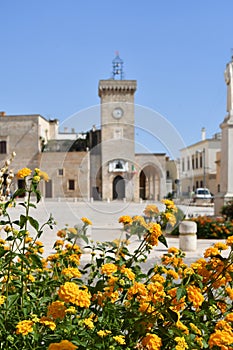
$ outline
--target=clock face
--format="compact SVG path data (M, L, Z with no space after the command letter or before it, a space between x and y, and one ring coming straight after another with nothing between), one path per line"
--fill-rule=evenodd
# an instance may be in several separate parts
M123 112L122 108L118 107L114 109L113 112L113 117L117 119L120 119L123 115L124 112Z

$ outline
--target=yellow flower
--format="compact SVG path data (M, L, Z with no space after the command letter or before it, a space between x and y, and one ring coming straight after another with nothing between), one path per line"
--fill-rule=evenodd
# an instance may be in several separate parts
M200 330L195 324L191 323L190 324L191 329L195 332L193 333L195 333L199 335L201 335L202 334Z
M217 248L213 247L210 247L205 250L204 257L206 258L218 255L220 254L220 252Z
M77 284L73 282L66 282L65 284L61 286L58 292L60 299L66 302L75 304L76 303L76 299L78 295L79 291L79 288Z
M27 277L28 280L32 282L35 282L35 277L33 275L29 274Z
M84 217L81 218L81 219L84 224L88 225L92 225L92 223L88 218Z
M65 317L66 311L66 307L64 306L64 302L59 301L56 301L52 302L48 307L48 314L47 312L48 317L52 317L54 319L58 319L56 318L63 319Z
M228 294L231 300L233 300L233 288L227 287L226 286L226 291Z
M171 247L168 249L168 253L170 254L174 254L175 255L179 253L179 249L175 247Z
M29 243L32 242L33 238L32 237L26 236L25 239L25 243Z
M6 297L2 295L0 297L0 305L2 305L5 301Z
M69 230L68 231L73 234L77 234L78 231L76 231L78 230L72 227L71 227L67 229Z
M44 179L44 181L48 182L49 181L49 177L47 173L38 169L39 170L37 174L37 176L38 176ZM36 169L35 170L36 172Z
M233 333L223 330L216 330L212 335L211 333L209 340L208 345L209 343L210 348L217 347L218 347L223 350L227 350L230 349L233 342Z
M62 245L64 245L64 241L62 240L56 240L55 245L54 243L54 247L64 246Z
M92 320L89 318L85 319L84 318L83 322L88 329L93 329L94 328L94 324Z
M37 240L36 242L35 240L35 244L38 246L43 247L44 245L42 242Z
M144 301L145 299L145 298L148 294L146 287L143 283L137 282L135 282L133 286L129 288L127 293L127 297L130 301L134 296L135 295L137 295L138 300L141 296Z
M40 171L39 174L39 176L43 178L44 180L44 181L48 182L49 181L49 177L47 173L44 171Z
M135 274L133 272L130 268L122 267L121 269L121 273L125 274L128 279L130 280L134 280L135 278Z
M187 292L188 300L194 304L192 305L196 308L199 308L202 304L204 300L204 296L201 293L200 288L191 285L187 287Z
M61 273L62 274L68 277L69 278L79 278L81 277L81 273L78 268L67 267L69 268L64 268Z
M166 209L170 210L174 212L177 212L178 210L173 201L166 199L161 201L166 207Z
M60 230L57 232L57 236L63 238L66 236L66 231L64 230Z
M226 241L226 244L229 246L233 246L233 235L229 237L228 237Z
M155 334L147 333L145 337L141 340L143 341L141 342L143 347L148 350L157 350L161 349L162 345L162 340Z
M111 331L107 330L101 330L97 332L97 335L103 338L104 337L108 335L109 334L111 334Z
M188 330L187 326L185 326L179 319L176 323L177 328L181 330L183 333L188 334L189 334L189 330Z
M29 320L22 320L24 321L20 321L16 326L16 334L22 334L24 336L28 334L29 333L33 332L33 323L34 325L33 321Z
M158 244L158 237L162 235L162 232L160 224L152 222L147 225L147 229L149 232L149 233L146 237L146 241L152 246L154 246Z
M26 168L23 168L18 171L16 176L20 179L24 179L26 177L31 175L32 171L28 168L24 167Z
M184 337L175 337L175 342L176 340L177 344L175 348L177 350L183 350L188 349L188 346L186 342Z
M228 248L227 244L220 242L218 242L214 244L214 247L221 250L227 250Z
M179 277L178 273L173 270L167 270L167 275L172 277L174 279L178 279Z
M101 268L102 273L104 274L111 275L111 274L116 272L117 270L117 266L115 264L111 263L108 263L104 264Z
M144 218L141 216L136 215L135 217L134 215L132 219L134 223L137 223L142 226L146 226L146 222Z
M68 257L69 261L70 261L77 264L78 266L80 263L80 255L78 254L72 254Z
M132 224L133 219L131 219L133 218L127 215L123 215L125 216L121 216L118 221L118 222L123 224L124 225L128 225Z
M36 175L34 176L33 177L33 181L38 183L39 181L40 183L40 176Z
M225 320L229 322L232 322L233 324L233 311L231 314L230 312L227 316L226 314Z
M175 215L169 212L167 212L165 213L164 214L165 219L169 222L172 227L175 226L176 222L176 217L174 216Z
M147 205L143 212L144 212L145 216L150 217L152 217L159 213L159 210L157 206L152 204L151 205Z
M81 290L78 286L78 285L73 282L66 282L65 284L61 286L58 292L60 299L66 302L74 304L78 306L88 308L90 305L90 294L87 289Z
M74 314L76 313L76 308L73 306L71 306L65 310L65 313L69 313Z
M122 345L126 344L125 341L125 337L122 335L118 335L120 336L113 336L113 338L118 344Z
M43 316L45 317L41 317L39 322L44 325L49 327L51 330L55 330L56 326L56 325L51 318L47 317Z
M48 348L48 350L74 350L78 348L78 347L74 345L74 344L67 340L63 340L59 343L51 343Z

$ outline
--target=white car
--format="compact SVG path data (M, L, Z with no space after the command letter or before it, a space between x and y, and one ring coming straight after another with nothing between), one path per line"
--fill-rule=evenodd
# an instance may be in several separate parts
M209 202L212 202L214 197L213 196L210 192L208 188L197 188L195 191L193 198L193 201L196 202L196 200L205 200Z

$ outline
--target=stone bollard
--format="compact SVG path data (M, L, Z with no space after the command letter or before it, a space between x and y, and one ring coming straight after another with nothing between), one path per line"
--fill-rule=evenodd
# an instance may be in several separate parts
M179 225L179 248L183 251L196 251L197 247L197 234L196 236L197 229L197 225L195 222L191 221L182 221Z

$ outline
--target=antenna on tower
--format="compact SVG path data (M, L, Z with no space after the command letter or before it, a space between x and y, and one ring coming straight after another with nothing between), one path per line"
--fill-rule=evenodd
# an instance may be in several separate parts
M112 62L113 68L112 75L112 79L117 80L123 80L124 76L123 69L123 60L120 58L119 53L117 50L115 53L115 57Z

